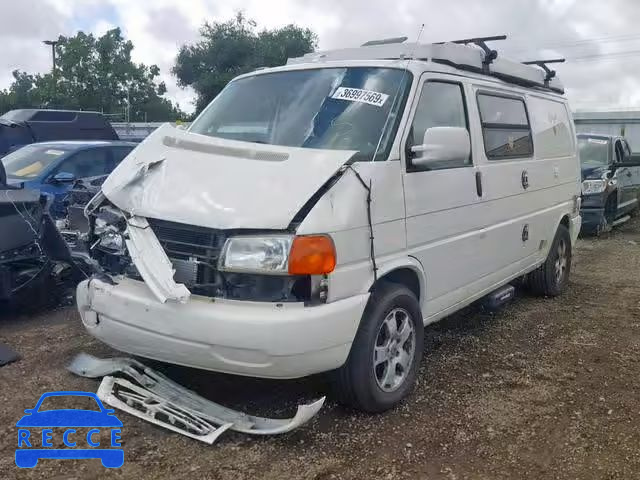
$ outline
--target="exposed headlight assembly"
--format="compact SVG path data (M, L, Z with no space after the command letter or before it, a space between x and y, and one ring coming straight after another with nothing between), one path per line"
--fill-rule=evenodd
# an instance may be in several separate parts
M288 235L279 235L277 236L247 236L230 238L225 242L219 262L219 269L223 271L284 274L288 274L288 258L294 236Z
M266 236L241 236L229 238L225 243L219 261L218 267L220 271L287 275L324 275L333 271L336 264L336 257L334 244L330 237L322 235L306 236L280 235L270 235Z
M125 248L125 241L124 237L121 233L116 231L111 230L105 232L100 236L99 243L100 247L108 250L116 254L124 254Z
M97 239L92 248L97 247L114 254L121 255L125 254L126 245L123 232L125 231L126 225L125 219L121 212L111 208L103 207L98 214L95 220L93 228L93 234Z
M582 182L582 194L596 194L604 192L607 186L607 180L586 180Z

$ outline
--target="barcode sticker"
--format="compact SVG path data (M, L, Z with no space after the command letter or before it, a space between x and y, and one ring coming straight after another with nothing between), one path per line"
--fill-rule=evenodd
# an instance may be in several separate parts
M339 87L331 97L335 99L364 103L379 107L382 107L385 103L389 96L389 95L383 93L367 90L353 88Z

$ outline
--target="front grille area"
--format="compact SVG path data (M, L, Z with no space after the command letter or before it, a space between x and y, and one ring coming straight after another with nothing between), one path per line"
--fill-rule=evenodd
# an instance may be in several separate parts
M149 224L168 255L171 259L176 259L185 260L194 259L212 265L216 265L219 256L226 240L226 236L223 231L202 227L194 226L154 219L148 219Z
M185 284L193 293L204 296L256 301L277 302L285 302L308 301L311 297L310 277L306 276L298 276L232 273L220 272L217 268L218 260L229 233L225 231L147 218L148 222L173 265L175 271L174 278L176 282Z

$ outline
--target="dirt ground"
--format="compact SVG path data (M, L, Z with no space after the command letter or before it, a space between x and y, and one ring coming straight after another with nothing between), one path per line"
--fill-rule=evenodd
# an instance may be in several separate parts
M73 307L37 315L0 318L0 341L10 344L24 356L20 362L0 368L0 479L14 478L231 479L502 479L637 479L640 475L640 227L638 217L604 238L579 240L568 293L559 299L539 299L520 291L515 301L493 316L472 307L426 330L429 337L416 390L402 406L383 415L371 416L351 412L330 401L311 424L282 437L261 438L227 432L211 447L121 413L125 465L119 470L105 470L98 460L76 461L42 460L34 470L19 470L13 457L17 441L16 423L25 408L32 408L43 392L55 390L97 390L98 382L72 376L63 368L76 353L85 351L102 356L114 353L85 334ZM167 373L210 399L249 412L285 417L293 414L296 404L321 397L328 389L324 376L286 382L251 380L173 367Z

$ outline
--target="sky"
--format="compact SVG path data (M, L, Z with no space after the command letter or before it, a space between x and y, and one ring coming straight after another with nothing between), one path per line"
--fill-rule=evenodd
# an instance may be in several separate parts
M115 26L120 26L126 37L134 42L133 60L149 64L157 64L168 87L168 97L189 112L193 110L193 92L179 87L170 72L180 45L197 41L199 27L206 21L225 21L241 10L260 27L271 28L293 23L310 28L318 34L320 50L356 46L368 40L405 35L415 41L422 24L426 25L419 41L425 43L473 37L506 34L509 39L494 44L501 54L517 60L566 57L568 62L555 67L565 86L573 109L640 109L640 2L636 0L396 0L242 0L21 0L0 0L0 89L8 87L11 82L11 72L17 68L31 73L49 71L51 67L51 50L42 44L42 40L73 35L79 30L101 34Z

